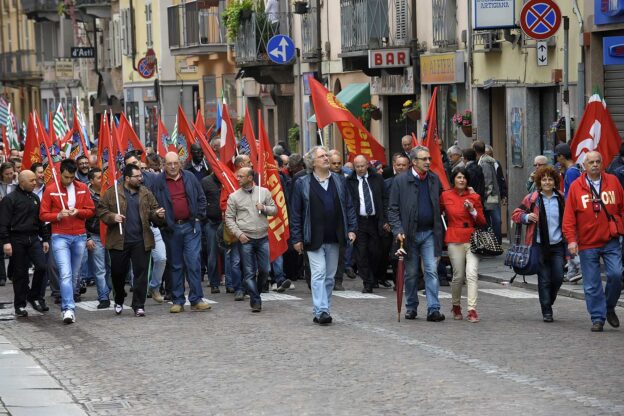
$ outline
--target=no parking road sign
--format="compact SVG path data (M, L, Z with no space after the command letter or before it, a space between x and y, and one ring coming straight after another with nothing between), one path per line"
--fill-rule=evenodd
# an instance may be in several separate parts
M551 0L529 0L523 7L521 13L520 24L523 31L527 36L537 40L544 40L554 35L557 31L561 23L561 13L559 7Z

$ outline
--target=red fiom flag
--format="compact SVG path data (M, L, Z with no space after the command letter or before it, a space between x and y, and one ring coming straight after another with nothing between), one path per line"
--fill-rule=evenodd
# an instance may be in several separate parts
M171 137L168 132L161 119L158 120L157 143L157 151L158 155L164 158L167 152L178 152L174 144L171 139Z
M242 134L246 140L249 146L250 150L250 158L253 166L258 167L259 165L257 144L250 115L247 107L246 106Z
M234 168L233 161L236 155L236 149L237 145L227 105L223 103L221 128L220 147L220 160L228 166L232 171Z
M181 163L185 163L189 159L190 151L190 146L195 143L195 134L193 130L192 126L188 121L180 104L178 107L178 120L177 143L178 152L180 159Z
M123 113L121 113L120 118L119 124L121 152L125 154L125 152L132 150L142 150L141 160L145 162L146 160L146 153L143 144L138 137L138 136L129 122Z
M114 182L117 178L115 158L116 152L114 148L113 141L107 119L107 113L105 112L101 117L100 122L100 126L98 142L98 160L99 166L102 171L102 178L100 195L103 196L107 189L114 186ZM107 226L102 222L100 222L100 236L104 246L106 242L106 234Z
M259 153L259 161L257 170L260 176L260 186L267 188L270 192L273 200L278 210L277 215L269 217L269 229L268 236L270 248L270 261L272 262L286 251L288 247L287 241L290 237L288 214L283 191L278 170L268 138L264 127L260 110L258 115Z
M70 158L75 159L80 155L89 156L89 152L84 138L82 129L77 116L75 110L73 110L73 127L69 130L72 134L72 145L70 154Z
M450 188L444 167L439 146L439 139L437 125L437 113L436 108L437 88L435 86L423 128L426 132L425 140L424 140L423 145L429 149L431 158L430 170L437 174L441 182L443 190L446 190Z
M33 163L42 163L42 155L40 151L40 145L38 140L34 122L34 117L31 113L28 119L28 123L26 132L26 136L24 144L24 150L22 164L22 169L30 169Z
M319 128L322 128L329 124L336 122L342 136L343 140L349 151L352 157L358 155L363 155L369 160L375 159L380 161L385 165L387 162L384 148L349 110L341 103L336 98L334 94L330 92L314 78L310 77L309 81L311 94L316 116L316 122Z
M603 159L604 166L608 166L615 156L619 155L619 150L622 140L620 136L605 102L597 93L590 97L573 139L570 144L571 154L576 163L583 163L586 153L594 150L599 152Z
M54 133L53 125L51 124L50 132L53 137L48 137L38 115L35 113L36 118L35 123L35 133L38 145L42 158L41 162L44 168L44 180L47 185L52 179L53 181L58 171L58 164L60 164L61 158L58 152L59 151L58 144L53 141Z

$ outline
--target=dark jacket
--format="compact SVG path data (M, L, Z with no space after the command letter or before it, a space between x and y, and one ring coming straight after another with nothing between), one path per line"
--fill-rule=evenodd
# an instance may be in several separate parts
M194 175L198 180L201 183L202 180L206 177L210 175L211 171L207 169L203 162L200 171L198 171L194 168L192 163L192 159L189 159L184 169L188 171Z
M481 167L478 165L476 161L471 161L466 163L465 167L468 177L469 184L474 190L474 191L480 195L483 203L486 197L485 190L485 181L483 172Z
M97 207L97 214L100 220L107 225L106 240L106 249L123 250L124 246L124 238L125 234L120 234L119 224L113 220L117 212L117 203L115 197L115 187L110 187L101 198ZM152 250L155 246L153 233L150 227L150 222L157 224L164 224L164 219L157 218L155 211L160 208L155 197L144 185L139 188L139 214L143 231L143 239L145 251ZM119 214L126 215L127 204L124 187L118 187L117 191L117 195L119 202Z
M429 170L425 181L421 181L414 176L413 169L409 171L394 178L390 196L388 211L388 219L395 237L399 234L404 234L408 242L415 237L418 226L418 207L419 187L425 185L429 187L429 193L432 205L434 226L433 227L435 256L440 256L442 251L444 232L441 220L440 203L440 195L442 191L441 183L438 176Z
M40 202L38 197L33 192L26 192L18 186L15 190L4 197L0 203L0 242L2 245L10 243L11 238L18 234L29 235L38 235L45 242L49 241L50 237L50 228L44 222L39 219Z
M100 221L99 217L96 212L93 217L86 220L85 225L87 232L87 237L90 238L90 235L100 235ZM95 192L91 185L89 183L88 187L91 194L92 199L95 206L97 209L100 199L100 194Z
M222 186L221 182L217 179L216 175L213 173L202 179L201 184L206 200L206 221L209 221L214 224L219 224L222 220L222 212L220 208L220 202Z
M384 181L381 175L377 174L374 169L368 167L368 176L367 180L373 196L373 202L378 222L378 232L382 233L384 224L387 223L387 200L385 197L385 192ZM355 170L347 179L347 184L356 216L360 214L359 183Z
M206 199L200 183L192 173L184 170L180 170L184 183L186 196L188 203L191 218L189 219L204 221L206 213ZM166 181L165 173L159 173L154 177L152 185L152 191L157 200L159 205L165 209L166 213L166 222L169 227L173 227L174 223L173 210L170 193Z
M296 181L292 197L292 212L289 213L290 217L290 225L291 241L293 245L302 241L306 247L311 243L312 235L312 230L310 207L310 180L316 180L310 172ZM340 201L340 205L342 213L342 222L344 225L344 241L348 241L348 232L357 232L357 223L356 214L353 207L350 195L347 189L346 181L344 177L331 172L330 177L334 184Z

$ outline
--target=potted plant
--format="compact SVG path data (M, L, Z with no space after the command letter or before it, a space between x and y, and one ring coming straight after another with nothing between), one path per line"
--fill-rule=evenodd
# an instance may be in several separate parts
M361 117L362 123L366 126L370 126L371 119L376 120L381 120L381 112L378 107L371 103L365 103L361 105L362 111Z
M400 117L397 121L400 122L406 120L406 118L416 121L421 119L421 114L420 97L418 97L414 100L406 100L403 104Z
M471 110L466 110L462 113L457 113L453 116L452 120L455 125L461 128L463 134L467 137L472 137L472 114Z
M224 24L227 31L227 36L230 41L235 41L238 33L239 27L242 21L247 20L251 17L254 5L253 0L235 0L228 5L224 10L222 15Z
M288 144L291 150L292 149L298 149L298 144L300 136L300 128L298 124L294 124L288 131Z
M294 13L297 14L306 14L308 10L308 6L307 1L295 1L293 2L294 8Z

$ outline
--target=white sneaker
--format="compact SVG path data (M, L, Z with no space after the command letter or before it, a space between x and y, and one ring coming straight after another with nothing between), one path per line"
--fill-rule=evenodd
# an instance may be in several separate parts
M70 324L75 323L76 319L75 316L74 311L70 310L65 310L62 315L62 319L65 324Z
M571 277L569 277L568 281L571 283L575 283L581 280L582 278L582 274L579 273Z
M277 291L278 287L276 283L273 283L271 286L271 291Z
M291 284L289 288L287 289L291 290L294 290L295 288L295 284L291 282Z

